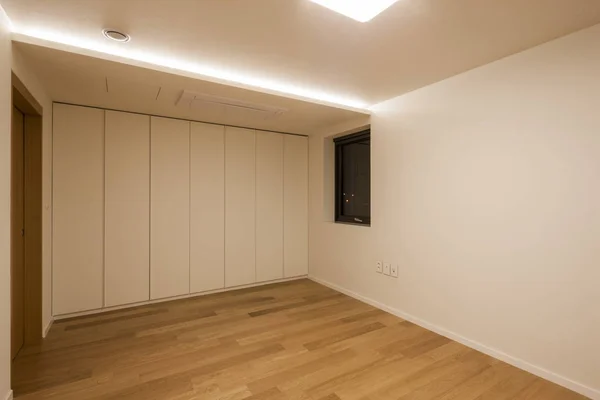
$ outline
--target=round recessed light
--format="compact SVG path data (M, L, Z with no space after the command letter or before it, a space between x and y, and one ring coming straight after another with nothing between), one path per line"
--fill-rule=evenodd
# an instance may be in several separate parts
M108 29L104 29L102 32L105 37L112 40L119 42L127 42L131 40L130 36L124 33L117 31Z

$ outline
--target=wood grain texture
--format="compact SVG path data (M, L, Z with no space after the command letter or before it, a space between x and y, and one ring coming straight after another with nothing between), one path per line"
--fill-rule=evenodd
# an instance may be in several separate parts
M24 244L24 279L24 342L30 344L39 343L42 337L42 297L43 293L42 248L42 227L43 211L42 190L43 158L42 117L34 115L25 115L25 139L24 178L24 225L25 229Z
M43 108L19 78L13 71L11 77L13 99L13 105L19 109L23 114L34 116L39 116L43 115Z
M219 399L262 400L294 399L302 400L397 399L445 400L522 399L585 399L583 397L427 330L308 280L294 281L154 305L57 322L42 345L24 348L15 360L13 386L18 400L38 399L203 400Z
M25 227L24 208L24 173L24 114L14 106L12 112L12 132L11 145L12 149L11 160L11 240L11 328L11 358L15 357L24 344L25 312L25 255L24 251L25 243L22 231Z

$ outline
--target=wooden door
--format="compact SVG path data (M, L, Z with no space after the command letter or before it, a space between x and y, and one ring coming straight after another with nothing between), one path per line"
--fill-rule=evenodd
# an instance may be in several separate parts
M13 107L12 120L12 151L11 226L11 291L12 297L11 302L12 310L11 355L14 359L23 345L24 341L24 221L24 115L17 108Z

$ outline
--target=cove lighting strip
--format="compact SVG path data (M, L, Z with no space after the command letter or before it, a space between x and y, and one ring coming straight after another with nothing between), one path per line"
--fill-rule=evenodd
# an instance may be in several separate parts
M26 29L12 25L13 38L18 41L34 44L96 57L98 53L110 56L104 59L119 62L114 57L132 61L132 65L142 66L138 63L150 65L163 72L178 71L183 75L211 81L216 83L227 84L252 90L261 89L268 93L334 106L368 114L368 104L362 101L292 84L280 82L264 78L251 76L235 71L231 71L163 56L147 51L131 49L128 44L108 43L84 39L79 37L41 29ZM49 45L43 42L51 42L63 46Z
M338 13L363 23L369 21L384 11L399 0L311 0L311 1Z

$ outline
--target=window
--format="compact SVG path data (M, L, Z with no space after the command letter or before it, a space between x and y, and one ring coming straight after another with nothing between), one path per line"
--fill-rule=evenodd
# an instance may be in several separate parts
M335 139L335 161L336 165L335 182L335 221L358 224L370 225L370 129L359 133L346 136Z

